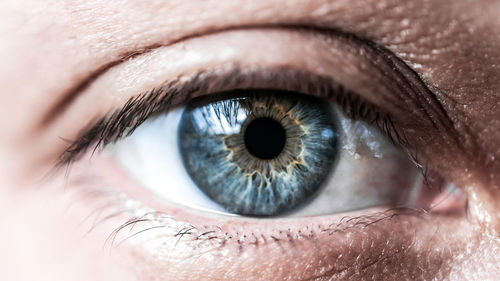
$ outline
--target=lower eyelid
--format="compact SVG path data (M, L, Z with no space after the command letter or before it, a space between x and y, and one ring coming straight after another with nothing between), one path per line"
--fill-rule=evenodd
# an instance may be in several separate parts
M422 219L425 214L412 211L389 211L352 218L337 218L304 219L301 226L288 227L291 222L274 220L262 223L243 223L235 226L230 223L211 225L205 219L205 224L195 225L183 223L159 213L129 221L124 228L117 232L115 240L138 246L140 250L138 255L151 262L148 266L168 268L163 270L165 274L180 274L195 270L194 265L208 265L217 272L225 272L230 266L245 267L228 274L242 273L246 276L238 276L239 280L254 276L258 278L284 278L291 273L298 279L306 279L322 275L340 277L345 273L367 274L369 268L370 276L384 276L385 262L409 264L411 274L425 274L428 278L441 269L423 264L419 256L425 253L428 241L426 235L436 230L440 224L428 227L423 231L418 230L428 218ZM258 272L264 269L268 270L270 262L273 266L272 272ZM187 280L190 276L174 275L181 280ZM171 267L170 259L178 261L175 268ZM418 266L427 266L425 273L419 271ZM419 249L414 249L417 240ZM432 254L427 259L432 260ZM266 223L275 227L270 228ZM303 275L298 278L297 274Z

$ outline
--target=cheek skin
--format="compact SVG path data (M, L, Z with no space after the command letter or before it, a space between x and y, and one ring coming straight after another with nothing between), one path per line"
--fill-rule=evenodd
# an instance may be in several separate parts
M96 156L91 166L109 177L101 182L92 184L82 180L78 188L82 190L95 189L95 184L120 187L120 200L114 202L113 208L123 211L119 216L106 221L106 225L98 228L102 230L107 229L106 239L112 250L120 252L123 247L132 251L134 266L141 274L141 280L158 280L159 276L165 280L199 280L200 275L213 280L301 280L308 279L327 280L332 277L337 280L366 279L400 280L405 278L415 280L441 279L451 273L454 265L465 261L470 257L459 253L465 253L467 248L475 248L479 242L473 231L473 226L460 215L425 214L412 211L373 209L345 214L314 217L271 219L246 219L202 214L173 206L167 206L149 193L135 185L126 175L103 157ZM78 175L78 165L74 165L72 174ZM89 174L88 167L84 167L84 174Z
M0 233L1 252L0 257L0 264L1 280L17 281L26 280L78 281L93 280L117 280L130 281L135 280L138 275L133 265L132 254L129 248L125 247L115 250L116 254L110 255L103 247L104 240L113 224L104 223L98 228L91 232L86 232L94 222L90 220L83 224L84 219L95 205L81 204L83 199L71 192L63 192L58 183L54 184L30 186L16 186L18 192L12 193L7 189L0 188L0 210L2 225Z

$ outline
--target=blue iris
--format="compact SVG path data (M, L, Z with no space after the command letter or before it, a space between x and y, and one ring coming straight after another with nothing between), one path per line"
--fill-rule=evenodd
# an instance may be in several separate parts
M199 189L229 212L243 215L258 216L273 216L294 210L312 198L318 191L332 169L338 154L336 120L335 113L329 103L315 98L297 93L273 90L236 90L227 93L195 99L187 105L179 125L179 148L186 170Z

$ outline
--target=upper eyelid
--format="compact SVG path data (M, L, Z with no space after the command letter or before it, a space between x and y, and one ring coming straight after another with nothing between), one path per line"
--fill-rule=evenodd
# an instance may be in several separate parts
M78 96L86 90L92 83L109 70L135 57L143 55L162 47L170 46L196 37L219 33L226 31L253 29L275 29L277 28L303 30L325 34L332 36L338 36L361 42L367 46L386 56L389 60L393 60L404 66L408 70L414 74L418 81L435 102L439 103L435 96L423 80L421 80L417 72L405 63L395 54L383 46L380 45L371 40L361 37L355 34L335 29L305 25L275 25L263 24L260 25L229 27L209 31L202 34L187 35L183 37L166 44L157 43L135 50L130 51L120 55L118 59L105 63L101 65L63 94L63 98L49 109L47 114L40 119L39 127L43 128L47 126L61 114L75 101Z

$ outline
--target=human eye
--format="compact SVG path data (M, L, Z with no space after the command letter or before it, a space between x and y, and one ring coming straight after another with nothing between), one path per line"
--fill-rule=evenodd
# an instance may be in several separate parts
M346 116L342 109L336 107L325 97L321 99L294 92L264 89L238 90L193 99L185 106L158 115L143 123L125 140L116 142L103 151L112 158L138 182L163 199L196 209L212 210L222 213L254 216L303 215L316 215L336 213L385 204L391 207L416 207L417 198L410 199L410 193L415 193L419 196L424 184L422 174L406 154L396 147L376 126ZM359 102L358 106L350 103L351 113L376 123L376 112L368 112L367 105ZM342 88L316 84L329 89L328 94L329 98L347 99L353 93L347 93Z
M361 268L387 255L400 255L402 249L410 249L417 239L431 239L427 231L421 233L421 226L437 227L432 222L444 220L463 211L463 198L460 190L439 171L439 159L434 158L435 149L425 148L441 134L447 138L446 120L433 100L422 98L432 94L414 72L386 50L349 35L318 30L280 29L226 32L157 50L130 60L126 65L113 71L90 87L88 96L105 90L116 89L118 93L108 106L96 109L102 116L81 133L60 158L60 164L72 164L70 177L98 176L118 199L120 205L132 218L117 229L114 235L123 235L124 241L141 240L154 250L155 255L171 257L168 251L174 251L188 263L188 257L200 258L206 251L216 259L223 259L221 253L233 258L244 253L255 256L264 256L280 249L285 252L280 258L289 258L298 263L305 257L318 261L329 259L339 270L349 263ZM260 55L242 51L244 40L263 40ZM164 67L172 58L180 62ZM83 107L88 101L82 98L78 104ZM299 56L306 49L308 57ZM299 257L300 248L307 254ZM175 248L180 243L186 247Z

